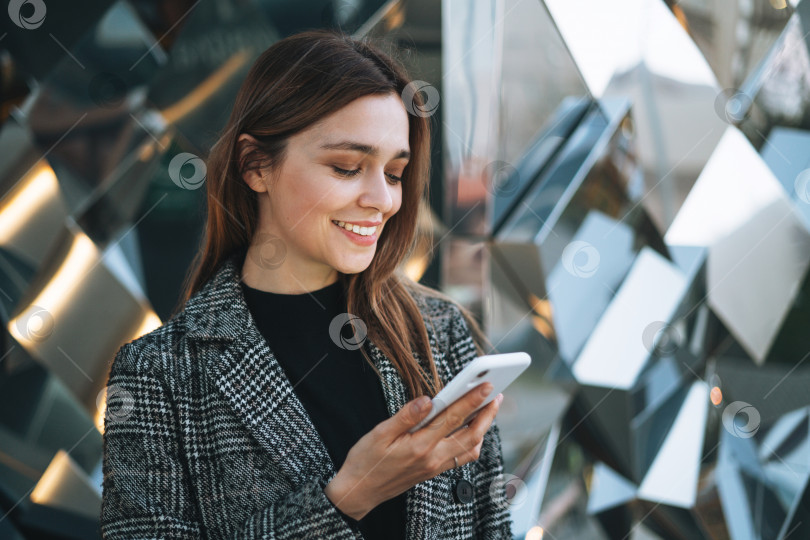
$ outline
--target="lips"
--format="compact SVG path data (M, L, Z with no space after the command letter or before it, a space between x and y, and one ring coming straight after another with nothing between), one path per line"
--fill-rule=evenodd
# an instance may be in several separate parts
M349 240L353 243L359 246L368 247L374 246L378 239L378 227L359 227L358 225L350 224L336 220L332 222L338 230ZM360 232L353 232L356 227ZM360 234L365 231L368 234ZM347 229L346 226L351 227L351 229ZM345 223L342 225L339 223ZM371 231L369 235L369 230Z

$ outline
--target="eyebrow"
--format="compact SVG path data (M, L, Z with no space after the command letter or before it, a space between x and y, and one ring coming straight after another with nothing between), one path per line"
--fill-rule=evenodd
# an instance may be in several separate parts
M375 157L379 156L381 152L379 147L351 141L340 141L342 142L330 143L326 143L320 146L321 149L330 150L345 150L361 152ZM393 159L397 159L404 158L409 159L411 156L411 152L402 148L394 157Z

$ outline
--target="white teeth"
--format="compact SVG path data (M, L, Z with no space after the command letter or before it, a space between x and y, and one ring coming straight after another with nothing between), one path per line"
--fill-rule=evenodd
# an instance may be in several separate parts
M374 234L378 228L376 226L372 227L363 227L349 223L341 221L337 221L333 220L333 223L348 230L360 235L367 236Z

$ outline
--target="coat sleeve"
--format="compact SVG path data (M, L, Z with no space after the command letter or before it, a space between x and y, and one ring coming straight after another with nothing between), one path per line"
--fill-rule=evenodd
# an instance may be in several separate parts
M106 539L144 538L199 539L207 537L193 497L189 472L182 457L182 436L168 388L163 379L148 363L149 354L160 354L152 343L140 347L129 342L121 348L112 364L108 378L103 440L103 484L100 523L102 536ZM303 483L299 488L251 515L234 533L234 538L275 540L321 538L362 539L355 521L343 515L324 493L325 479L317 478Z
M487 540L509 540L513 538L511 521L503 474L503 460L500 433L495 418L484 437L479 457L474 463L475 515L474 531L476 539ZM449 357L453 376L476 357L477 353L469 327L458 308L451 305L451 322L449 330Z

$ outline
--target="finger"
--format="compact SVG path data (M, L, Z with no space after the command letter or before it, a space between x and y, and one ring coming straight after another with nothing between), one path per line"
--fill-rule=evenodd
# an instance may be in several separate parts
M480 412L469 424L469 431L474 432L478 438L482 438L489 429L493 421L499 410L500 404L499 400L496 398L480 411Z
M497 408L499 407L499 403L495 404L499 397L502 397L502 394L498 394L494 399L490 401L487 405L476 410L467 417L465 419L462 424L464 426L468 425L484 411L487 410L491 410L494 406L497 413Z
M452 460L454 456L458 459L459 466L478 459L483 443L484 434L491 423L491 419L489 422L485 422L481 429L471 426L467 426L469 429L458 428L439 443L434 451L440 453L448 459ZM487 405L478 416L478 420L488 418L488 414L484 412L493 407L497 408L497 404L493 403ZM455 467L455 461L452 466Z
M462 425L456 428L450 433L446 437L453 435L462 429L466 427L468 431L476 437L483 437L483 434L487 431L499 409L499 403L497 397L465 420Z
M377 425L377 429L384 435L395 437L399 436L402 432L410 429L416 425L426 417L432 408L432 404L430 400L429 396L422 396L407 403L391 418Z
M432 438L437 441L443 438L465 424L465 421L486 398L492 390L492 384L487 382L477 386L468 392L435 418L425 426L427 432L430 433Z
M480 452L484 441L480 441L471 448L456 456L459 466L460 467L469 463L477 460L480 455ZM453 461L453 466L455 469L455 461Z

